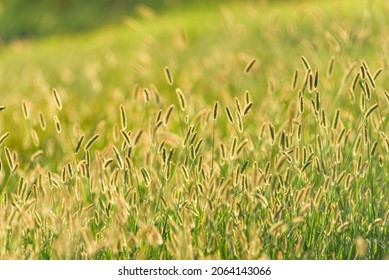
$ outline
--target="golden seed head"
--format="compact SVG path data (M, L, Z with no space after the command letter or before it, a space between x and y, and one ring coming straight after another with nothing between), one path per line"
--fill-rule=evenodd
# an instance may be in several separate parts
M231 124L234 124L234 119L231 111L229 107L227 106L226 105L225 109L227 116L228 119Z
M61 132L61 125L59 120L57 116L55 114L54 119L55 127L58 134L62 133Z
M169 85L172 86L173 84L173 77L168 67L166 66L164 69L165 77Z
M310 69L311 69L311 68L307 60L304 56L301 56L301 59L304 65L307 70Z
M185 97L182 91L178 88L176 89L176 93L178 97L180 105L182 111L185 111L186 107L186 102Z
M61 110L62 108L62 103L59 95L56 89L54 88L53 87L52 91L58 110Z
M219 104L218 102L215 102L213 110L213 120L216 120L218 114L218 110Z
M246 66L244 72L246 74L248 74L251 69L255 63L256 61L256 59L252 59Z
M84 151L88 151L90 148L95 142L99 137L99 134L97 134L93 136L86 144L84 148Z

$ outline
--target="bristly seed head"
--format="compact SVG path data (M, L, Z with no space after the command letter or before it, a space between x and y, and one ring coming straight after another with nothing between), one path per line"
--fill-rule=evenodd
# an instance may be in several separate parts
M245 93L245 98L246 104L250 103L251 102L250 99L250 94L248 90L246 90Z
M275 139L275 131L274 126L270 123L269 122L268 126L270 134L271 139L271 143L273 146Z
M355 76L352 84L352 89L354 93L356 89L356 87L360 79L360 73L358 72Z
M24 99L22 102L22 107L23 115L25 119L29 119L29 112L26 101Z
M366 112L364 116L365 119L367 119L379 106L377 102L376 104L372 105Z
M129 147L131 147L131 140L129 134L131 133L127 133L125 130L122 130L120 131L122 135L124 140L125 140L126 145Z
M150 100L150 93L149 89L145 88L144 89L143 91L144 95L144 100L147 104Z
M56 105L59 111L60 110L62 109L62 105L60 97L56 89L54 88L53 87L52 92L56 102Z
M143 167L142 166L141 171L145 184L147 185L145 186L149 186L151 182L151 178L147 170Z
M227 106L226 105L225 109L228 119L231 124L234 124L234 119L231 111L229 107Z
M250 101L245 107L243 110L243 114L244 116L247 115L253 105L252 101L251 103Z
M237 145L237 140L238 140L236 136L233 139L233 140L230 152L230 159L234 159Z
M366 122L363 125L363 135L364 145L368 145L369 141L369 135L368 128Z
M302 124L299 124L298 127L297 138L298 142L300 142L302 138Z
M242 133L244 129L243 120L241 114L237 111L236 110L236 115L238 122L238 128L240 133Z
M292 83L291 85L291 89L292 91L296 89L297 82L298 78L298 71L296 68L295 70Z
M117 149L113 144L112 149L116 157L118 163L121 170L123 170L124 166L124 163L122 158L119 153L118 149Z
M303 114L304 110L304 98L302 95L299 99L299 111L300 115Z
M311 71L308 77L308 88L309 92L313 92L314 88L313 75Z
M75 150L75 154L77 154L80 149L82 143L84 139L84 135L82 135L77 142L77 144Z
M170 118L172 112L174 108L174 105L170 105L165 115L164 122L165 127L167 125Z
M46 121L44 116L42 112L39 112L39 123L42 130L46 130Z
M165 77L169 85L172 86L173 84L173 77L168 67L166 66L164 69Z
M242 115L242 111L240 103L238 99L238 98L235 97L235 103L237 112Z
M180 106L182 111L185 111L186 107L186 104L185 97L182 91L178 88L176 89L176 93L179 99Z
M365 68L362 66L360 68L360 75L362 80L365 80L366 76Z
M98 139L99 135L100 134L97 134L93 136L86 144L84 148L84 151L88 151L95 141Z
M304 56L301 56L301 59L304 65L307 70L311 69L311 68L307 60Z
M336 130L336 127L337 129L339 119L340 111L338 108L335 113L335 114L332 125L332 129L335 130Z
M120 111L121 123L121 127L122 129L126 129L127 125L127 118L125 110L123 105L120 105Z
M213 112L213 120L215 121L217 117L218 113L219 102L218 104L217 100L214 105Z
M10 170L13 171L15 169L15 165L14 160L9 149L5 145L4 149L6 156L7 162Z
M327 73L327 77L331 77L331 74L332 76L334 66L335 58L333 55L330 59L329 63L328 64L327 71L326 75Z
M61 132L61 125L59 120L57 116L55 114L54 117L54 121L56 130L59 135Z
M2 144L9 135L9 132L5 132L0 138L0 144Z
M323 108L321 110L321 124L325 129L327 126L327 119L326 114Z
M315 70L314 85L314 89L317 89L319 80L319 71L317 67Z
M370 152L370 157L372 157L376 154L375 153L378 143L376 140L372 145Z
M246 74L248 74L251 68L252 68L256 61L256 59L252 59L246 66L244 72Z

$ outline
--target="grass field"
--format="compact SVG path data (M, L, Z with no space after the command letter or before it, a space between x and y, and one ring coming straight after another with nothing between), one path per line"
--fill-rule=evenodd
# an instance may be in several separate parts
M123 17L121 24L105 25L84 33L69 33L16 40L0 45L0 259L372 259L389 259L389 253L389 71L389 5L384 1L346 1L242 1L184 6L157 12L143 6L131 17Z

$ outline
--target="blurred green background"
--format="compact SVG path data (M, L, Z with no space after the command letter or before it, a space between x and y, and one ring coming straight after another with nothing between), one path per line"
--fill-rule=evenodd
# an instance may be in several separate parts
M142 12L147 14L147 7L151 8L153 13L166 9L176 8L180 6L202 2L208 4L226 2L222 0L201 1L195 0L188 1L180 0L32 0L0 0L0 40L7 42L15 38L38 37L46 36L56 33L69 33L80 32L93 29L105 24L114 24L120 22L125 16L132 15Z

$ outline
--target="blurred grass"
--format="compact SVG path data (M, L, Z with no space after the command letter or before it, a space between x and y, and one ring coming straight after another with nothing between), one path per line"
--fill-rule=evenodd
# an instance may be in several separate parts
M127 17L118 24L103 26L98 29L76 34L57 34L33 40L16 40L0 49L1 64L0 68L2 104L9 109L3 115L10 119L15 110L20 111L21 99L28 98L37 110L43 110L51 100L51 89L55 87L62 91L64 101L73 106L72 114L64 116L66 124L78 119L81 126L92 129L114 111L106 111L106 102L112 98L119 102L125 102L134 96L134 89L155 86L167 103L169 90L163 75L163 68L167 65L171 68L177 85L181 85L184 92L202 95L191 99L194 111L201 110L203 101L209 105L219 98L226 99L234 93L242 95L246 88L252 93L254 101L262 105L259 109L263 119L279 119L279 126L285 112L280 107L286 110L291 104L289 99L283 99L278 103L267 96L271 87L275 98L283 95L295 69L301 66L300 57L304 55L321 69L325 69L331 56L336 54L337 60L334 71L334 81L324 87L326 95L335 97L326 101L333 109L348 101L347 93L338 95L338 87L351 61L366 59L373 70L388 65L388 57L376 49L382 40L380 24L388 21L380 11L384 9L382 5L375 5L374 18L366 12L366 4L350 5L351 1L332 1L324 2L306 1L300 4L288 1L258 4L254 1L243 3L238 1L223 5L210 5L197 2L150 17ZM349 42L343 43L340 53L335 53L325 40L326 32L336 34L337 25L341 25L349 34ZM242 76L242 69L254 56L257 60L251 79ZM382 87L388 86L388 72L382 74ZM17 146L22 137L15 136L10 147ZM4 129L11 129L10 124L5 122ZM205 72L208 78L204 80Z
M41 37L54 34L75 33L83 32L109 24L117 24L126 16L135 14L145 7L150 7L153 11L158 11L180 7L189 1L177 0L163 0L159 1L151 0L146 0L142 1L136 0L85 0L81 1L73 0L36 0L32 1L20 0L2 0L0 3L0 40L7 42L16 38L22 38ZM220 1L207 1L208 4L214 2L222 2ZM190 1L191 4L200 1Z
M170 65L175 73L176 79L183 77L196 81L187 88L195 91L210 92L210 96L214 96L218 90L218 80L204 82L194 76L201 77L201 71L205 69L210 74L216 73L235 80L231 81L231 87L242 84L240 75L234 75L235 64L245 65L250 55L260 57L258 74L251 83L259 85L254 91L266 91L266 80L276 74L274 70L270 73L265 65L271 63L277 70L279 75L286 74L281 79L289 79L295 65L284 65L285 59L300 57L304 52L327 48L322 42L309 42L309 38L320 32L324 38L326 29L331 30L331 21L337 19L333 13L327 13L336 5L343 18L349 16L354 25L359 25L368 19L363 14L364 4L355 5L350 9L349 1L321 3L319 8L312 4L300 6L287 1L262 13L272 12L267 18L257 13L250 13L250 7L238 3L220 11L217 5L199 4L194 8L177 9L166 14L159 14L151 18L139 18L135 21L121 19L120 24L104 26L97 30L78 34L57 34L33 42L15 41L7 47L0 49L2 60L0 74L8 83L0 85L4 96L21 94L30 95L36 102L45 99L41 92L48 89L39 88L37 81L43 79L45 85L64 87L81 102L92 95L97 104L116 88L125 88L129 93L135 83L144 84L150 83L152 77L161 77L156 86L163 85L163 77L159 73L165 65ZM381 54L373 51L378 43L377 40L365 40L360 44L347 44L342 51L352 59L363 58L369 52L369 59L377 66L382 60ZM323 51L320 56L307 54L323 68L332 54ZM101 81L101 88L96 84L91 86L91 79L87 77L93 70ZM237 26L232 36L225 18L230 16ZM326 22L326 26L319 30L314 29L317 20ZM292 28L305 37L290 36L288 28ZM324 19L320 9L333 19ZM369 28L370 36L374 35L373 23ZM196 63L200 66L198 71L192 71ZM269 31L274 23L275 34ZM242 30L243 25L247 30Z
M373 72L382 67L383 71L377 81L376 91L380 104L386 104L382 92L389 87L388 72L387 13L388 7L379 2L370 11L363 0L357 3L350 1L300 2L287 1L274 3L237 1L222 5L209 5L203 2L193 3L149 17L141 16L129 17L127 11L121 18L85 32L42 33L32 40L14 40L0 48L0 79L1 105L7 108L1 112L0 127L2 132L11 131L6 143L11 151L18 151L20 166L18 176L33 177L30 157L39 149L46 151L40 163L45 172L49 170L56 176L67 161L72 161L73 151L80 133L88 139L97 133L101 136L93 146L105 156L113 156L109 148L112 143L112 130L120 122L119 105L125 104L128 114L128 127L135 131L142 129L147 133L157 113L175 102L174 93L166 83L163 70L167 64L174 77L174 87L180 87L185 94L189 105L187 112L192 121L202 110L211 108L216 100L220 102L222 113L226 105L233 107L235 97L242 100L245 90L249 91L254 104L251 115L245 119L245 137L253 140L253 156L262 169L274 156L271 145L259 136L261 124L273 123L278 134L293 117L297 93L290 89L294 70L299 70L298 84L302 84L305 69L300 59L303 54L314 68L320 69L321 104L331 120L337 107L342 109L342 123L350 132L350 142L344 148L345 155L350 153L351 143L358 134L358 125L363 117L357 102L351 102L343 80L351 64L359 65L364 58ZM267 228L257 226L267 211L242 213L255 236L261 235L264 251L271 258L312 258L335 259L354 258L353 240L359 236L369 240L370 248L366 258L382 258L387 256L387 227L368 229L377 217L382 217L386 223L388 187L387 170L378 168L370 172L368 178L356 178L355 187L337 194L338 185L333 185L319 208L310 210L302 225L304 255L292 255L293 247L284 257L285 241L292 247L299 239L299 234L285 235L273 239ZM205 250L205 255L221 258L237 258L227 245L229 238L220 238L213 234L225 234L224 222L234 220L234 211L222 206L212 217L232 217L220 222L217 229L205 227L202 233L210 246L225 241L215 252ZM235 132L221 112L216 134L217 141L229 144ZM314 145L316 130L314 119L309 113L309 98L304 118L306 142ZM285 194L282 201L282 218L289 222L298 209L292 195ZM148 147L146 140L133 156L136 164L154 170L157 161L147 164L147 151L156 147ZM160 101L144 102L141 90L154 88L159 92ZM140 254L137 250L125 257L167 257L154 252L146 246ZM332 228L340 221L353 221L350 232L339 234ZM142 204L144 193L140 186L141 207L139 211L142 223L150 217L148 203ZM326 179L312 172L307 173L313 178L312 198ZM60 93L64 109L60 112L56 108L50 91L55 87ZM180 124L176 115L170 122L167 132L182 136ZM210 149L209 126L201 124L200 129L208 152ZM130 219L138 216L130 214L129 222L119 229L142 235ZM45 114L48 123L45 131L40 130L37 117L40 110ZM276 205L281 194L264 187L264 193ZM3 184L8 191L14 191L18 183L16 175ZM332 77L326 77L325 72L331 56L336 57ZM52 115L58 115L62 125L62 134L57 136ZM306 186L306 181L294 180L290 191L296 192ZM339 42L340 50L333 49L326 39L329 33ZM36 147L32 144L30 131L38 131L41 143ZM22 112L22 99L27 103L31 119L24 120ZM257 61L247 76L243 70L253 57ZM227 165L221 167L220 176L229 176L231 166ZM380 188L374 193L367 188L373 179ZM328 149L325 161L329 166L333 161L332 150ZM273 220L280 213L275 206L268 215ZM352 173L350 160L345 158L344 170ZM93 201L86 189L84 205ZM176 210L172 207L165 211L176 219ZM116 257L95 254L89 258L112 258ZM382 122L383 131L387 130L388 121L384 118ZM49 253L38 258L52 258ZM373 165L378 166L377 159L372 158ZM209 153L204 151L204 159L209 158ZM62 239L68 236L57 231ZM80 258L77 252L70 257ZM54 258L63 256L56 252ZM93 234L98 231L90 226ZM115 227L109 228L116 235ZM244 164L238 158L235 163ZM372 139L378 139L377 132ZM385 156L386 167L389 159Z

